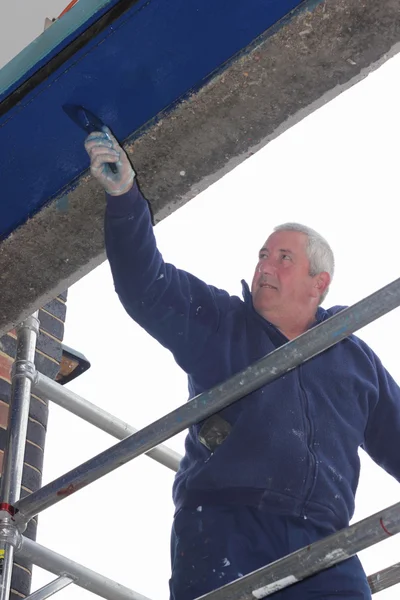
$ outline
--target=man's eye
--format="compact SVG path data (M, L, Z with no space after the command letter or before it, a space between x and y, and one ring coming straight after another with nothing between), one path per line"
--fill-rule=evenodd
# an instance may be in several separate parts
M283 254L282 257L283 260L291 260L291 256L287 254Z

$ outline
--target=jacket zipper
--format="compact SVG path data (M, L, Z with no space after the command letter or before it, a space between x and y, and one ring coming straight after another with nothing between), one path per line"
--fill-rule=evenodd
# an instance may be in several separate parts
M308 401L306 392L302 383L301 372L301 366L297 366L299 385L303 399L304 410L307 426L307 446L310 458L310 477L306 478L305 496L300 515L306 518L306 508L309 502L315 486L315 482L317 466L317 460L316 455L312 448L313 434L312 424L308 409ZM279 348L275 340L272 340L270 336L270 332L266 326L263 318L261 317L254 311L255 314L263 324L263 328L266 332L275 347ZM282 339L282 345L289 341L274 325L268 322L268 324Z
M316 469L317 461L315 453L312 448L313 435L313 431L311 419L309 415L307 395L303 386L301 375L301 367L298 367L298 372L299 384L303 399L304 409L304 413L306 418L307 428L307 443L310 459L310 477L308 477L305 492L305 498L302 507L301 516L306 517L305 511L309 501L315 485Z

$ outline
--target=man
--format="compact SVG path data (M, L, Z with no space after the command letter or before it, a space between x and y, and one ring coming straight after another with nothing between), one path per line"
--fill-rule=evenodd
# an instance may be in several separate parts
M184 457L174 483L175 514L171 542L172 574L170 582L171 600L191 600L255 570L348 525L354 510L354 498L359 476L358 449L360 445L389 473L400 480L400 390L369 347L353 335L339 344L189 430ZM106 246L117 293L128 314L173 353L175 360L188 375L190 398L215 386L341 309L324 310L320 306L333 276L333 254L326 241L311 229L291 224L278 227L262 247L250 291L244 282L244 302L163 261L155 243L148 205L139 192L131 164L110 131L91 134L85 144L91 160L91 171L107 192L105 228ZM354 557L274 595L283 600L370 599L370 590L359 560ZM107 163L117 163L118 173L113 175Z

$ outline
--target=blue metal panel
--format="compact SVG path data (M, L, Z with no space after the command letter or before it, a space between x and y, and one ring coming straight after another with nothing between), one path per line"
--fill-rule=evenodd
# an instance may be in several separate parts
M234 0L229 3L219 0L139 0L115 21L98 33L0 118L0 187L2 194L2 218L0 224L0 236L6 235L72 183L89 165L83 146L84 134L63 114L62 105L66 103L82 104L98 115L110 126L122 142L164 109L172 105L191 90L199 88L210 75L301 2L297 0ZM35 65L40 66L57 55L74 37L68 30L62 41L63 32L48 38L49 48L40 47ZM30 75L38 69L25 58L25 65ZM16 71L7 73L8 81L15 88ZM87 25L100 16L97 12L89 16ZM103 11L116 3L110 2L102 6ZM79 4L84 5L87 0L80 0Z

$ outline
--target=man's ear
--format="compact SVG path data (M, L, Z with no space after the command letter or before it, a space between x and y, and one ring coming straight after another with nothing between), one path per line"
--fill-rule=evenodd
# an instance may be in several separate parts
M326 290L330 284L331 280L330 274L326 272L322 272L315 276L315 280L314 287L319 296L323 296L322 295Z

